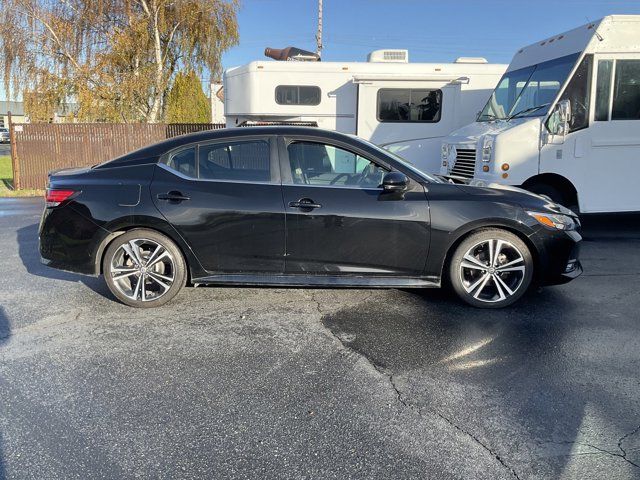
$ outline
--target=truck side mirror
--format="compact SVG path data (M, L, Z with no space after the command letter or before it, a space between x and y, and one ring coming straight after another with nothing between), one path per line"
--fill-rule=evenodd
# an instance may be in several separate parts
M549 117L546 124L550 134L555 135L566 135L569 130L570 121L572 116L570 100L566 99L558 102Z
M571 103L569 99L565 99L558 102L558 108L560 119L562 123L567 123L567 124L571 121L572 115L571 107Z

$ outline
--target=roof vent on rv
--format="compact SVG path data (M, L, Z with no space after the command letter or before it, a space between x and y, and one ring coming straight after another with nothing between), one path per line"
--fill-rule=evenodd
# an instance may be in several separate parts
M488 63L487 59L486 59L482 57L458 57L455 61L454 63L475 64L486 64Z
M315 53L307 51L291 46L283 49L275 49L267 47L264 53L267 57L280 61L320 61L320 57Z
M370 53L367 58L368 62L401 63L408 63L409 59L409 54L408 50L398 49L384 49L382 50L377 50Z

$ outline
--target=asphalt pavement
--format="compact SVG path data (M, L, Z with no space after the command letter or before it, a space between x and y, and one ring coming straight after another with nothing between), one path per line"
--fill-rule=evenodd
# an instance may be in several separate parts
M0 143L0 156L9 155L11 155L11 148L10 144L6 143Z
M500 311L475 310L442 291L239 288L187 288L169 305L153 310L134 310L116 302L99 279L52 270L38 263L37 226L42 208L41 199L2 199L0 209L0 479L117 478L241 478L623 479L640 478L640 221L636 215L588 218L582 252L585 274L570 284L531 292L517 305Z

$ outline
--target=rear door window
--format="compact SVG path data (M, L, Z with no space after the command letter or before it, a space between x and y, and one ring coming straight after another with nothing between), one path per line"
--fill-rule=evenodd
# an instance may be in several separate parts
M206 180L225 180L255 182L270 182L270 150L269 143L265 140L256 140L254 141L241 141L225 143L207 144L200 145L198 158L199 178Z

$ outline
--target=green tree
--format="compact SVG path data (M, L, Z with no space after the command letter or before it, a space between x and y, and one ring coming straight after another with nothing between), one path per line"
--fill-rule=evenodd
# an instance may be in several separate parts
M213 77L219 76L221 70L220 59L223 52L238 42L237 12L240 0L0 0L2 14L0 18L0 74L9 98L25 92L54 104L72 102L78 105L77 117L84 121L163 121L166 108L165 101L177 72L192 69L199 75L205 72ZM34 118L45 117L47 112L34 112Z
M210 103L203 90L201 81L196 72L191 70L177 74L167 98L166 115L167 122L172 123L209 123L211 118L210 107Z

